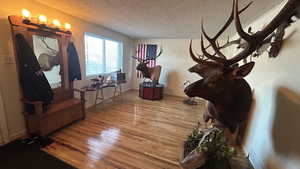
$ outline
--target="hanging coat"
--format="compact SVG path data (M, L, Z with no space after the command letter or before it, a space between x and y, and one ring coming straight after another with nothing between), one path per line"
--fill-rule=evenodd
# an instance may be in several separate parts
M47 79L42 71L37 59L32 48L30 46L22 34L17 34L16 36L17 54L19 62L19 67L21 86L23 91L23 95L27 100L32 101L42 101L47 104L49 104L53 99L53 93L50 85Z
M74 79L81 80L81 71L80 67L79 58L77 51L73 42L70 42L68 45L67 51L68 53L68 63L69 81L73 81L76 80Z

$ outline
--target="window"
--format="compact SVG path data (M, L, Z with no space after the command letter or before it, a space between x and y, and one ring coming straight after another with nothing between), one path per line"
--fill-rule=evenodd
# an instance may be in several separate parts
M107 39L100 36L94 35L87 33L85 35L85 46L86 76L92 76L116 71L120 69L122 69L123 57L123 44L120 42Z

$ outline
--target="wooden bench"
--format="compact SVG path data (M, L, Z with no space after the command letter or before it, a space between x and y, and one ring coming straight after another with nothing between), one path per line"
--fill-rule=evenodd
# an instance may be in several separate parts
M23 99L24 104L29 106L33 106L33 111L31 112L26 111L24 114L25 116L27 130L28 134L37 134L41 136L47 135L76 121L85 119L85 106L84 91L80 91L81 99L74 98L65 100L60 102L49 105L46 110L43 102L37 101L33 102L27 101Z

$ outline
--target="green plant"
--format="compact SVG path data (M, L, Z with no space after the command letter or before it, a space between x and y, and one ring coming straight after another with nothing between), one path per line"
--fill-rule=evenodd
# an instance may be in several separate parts
M193 129L192 133L188 136L187 140L185 143L185 149L184 156L186 157L190 153L195 150L197 153L205 155L203 157L205 160L204 168L213 168L220 163L224 163L224 161L228 163L228 160L236 155L236 151L234 147L229 145L223 129L218 129L220 128L213 127L206 129L201 129L200 127L196 127L198 128Z
M199 130L198 126L196 129L195 127L190 135L189 135L184 147L185 147L185 156L192 151L198 147L200 141L203 136L203 134L204 134L202 130Z
M236 151L234 147L229 145L223 129L213 128L210 129L202 139L197 148L197 151L200 152L204 152L205 155L207 159L211 159L209 158L216 159L220 159L225 158L229 159L235 156L236 155Z

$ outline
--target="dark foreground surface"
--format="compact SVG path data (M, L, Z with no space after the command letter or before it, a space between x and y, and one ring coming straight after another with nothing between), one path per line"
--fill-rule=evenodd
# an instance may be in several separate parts
M19 140L12 142L4 146L0 147L0 163L1 169L77 169L56 158L41 150L40 148L45 146L51 143L51 140L45 140L32 142L27 140Z

